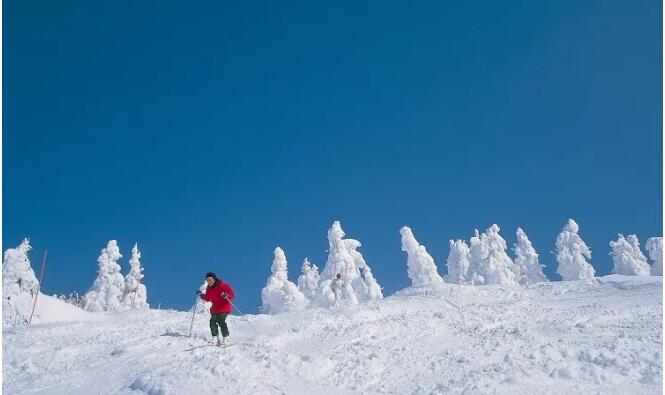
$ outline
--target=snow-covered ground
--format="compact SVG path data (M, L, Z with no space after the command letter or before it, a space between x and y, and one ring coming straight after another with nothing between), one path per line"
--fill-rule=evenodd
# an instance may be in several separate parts
M111 317L105 315L89 313L71 304L64 302L58 298L40 293L35 309L34 315L32 321L33 324L38 324L54 322L71 321L88 321L109 319Z
M234 316L229 319L234 345L223 349L211 346L184 351L209 339L207 317L196 316L193 339L188 337L191 313L170 311L135 311L106 315L85 313L78 317L64 317L70 322L56 322L44 312L41 324L3 331L3 389L6 394L169 394L230 393L240 394L383 393L411 394L491 393L530 394L565 393L660 394L662 385L662 277L634 277L610 276L584 281L541 283L524 287L439 285L411 287L383 300L350 307L314 309L272 316L264 315Z

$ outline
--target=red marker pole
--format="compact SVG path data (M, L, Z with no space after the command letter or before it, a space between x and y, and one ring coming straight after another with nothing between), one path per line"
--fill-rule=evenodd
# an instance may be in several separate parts
M47 250L45 250L41 271L38 287L33 306L30 318L28 322L28 325L30 325L35 309L37 301L38 296L40 291L44 273L46 263L47 255Z

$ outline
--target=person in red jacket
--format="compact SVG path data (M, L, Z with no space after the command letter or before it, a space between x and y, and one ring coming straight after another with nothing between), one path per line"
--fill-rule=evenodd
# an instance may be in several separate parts
M196 291L202 300L213 303L210 309L211 316L210 321L210 327L212 335L216 345L220 346L224 344L228 344L229 330L226 322L226 318L232 311L232 305L230 301L234 298L234 293L229 284L225 283L212 272L206 273L206 284L207 282L206 292ZM221 342L218 335L218 325L221 330L222 336Z

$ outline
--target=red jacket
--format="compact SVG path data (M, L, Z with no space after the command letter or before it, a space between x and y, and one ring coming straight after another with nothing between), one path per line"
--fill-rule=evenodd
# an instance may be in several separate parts
M232 304L228 301L234 299L234 293L229 284L225 283L218 279L212 286L206 286L206 292L200 297L204 300L212 303L210 310L210 314L228 313L232 313ZM228 300L223 297L221 293L226 293Z

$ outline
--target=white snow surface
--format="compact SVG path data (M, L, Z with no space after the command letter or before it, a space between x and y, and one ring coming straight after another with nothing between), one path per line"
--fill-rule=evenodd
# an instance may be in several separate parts
M58 298L40 293L38 297L32 322L32 327L37 324L78 321L95 321L106 320L115 316L98 313L94 313L86 311L72 304L65 302ZM6 339L2 341L5 346Z
M8 394L184 394L211 393L256 394L459 394L661 394L662 381L662 277L612 275L588 280L538 283L520 287L502 285L470 286L451 284L430 284L408 288L382 300L330 309L316 308L275 315L229 316L232 345L226 348L209 346L183 351L205 343L210 336L206 315L195 316L194 337L187 337L192 313L149 309L107 313L81 313L84 318L104 318L89 322L70 316L73 321L40 323L3 330L3 391Z

